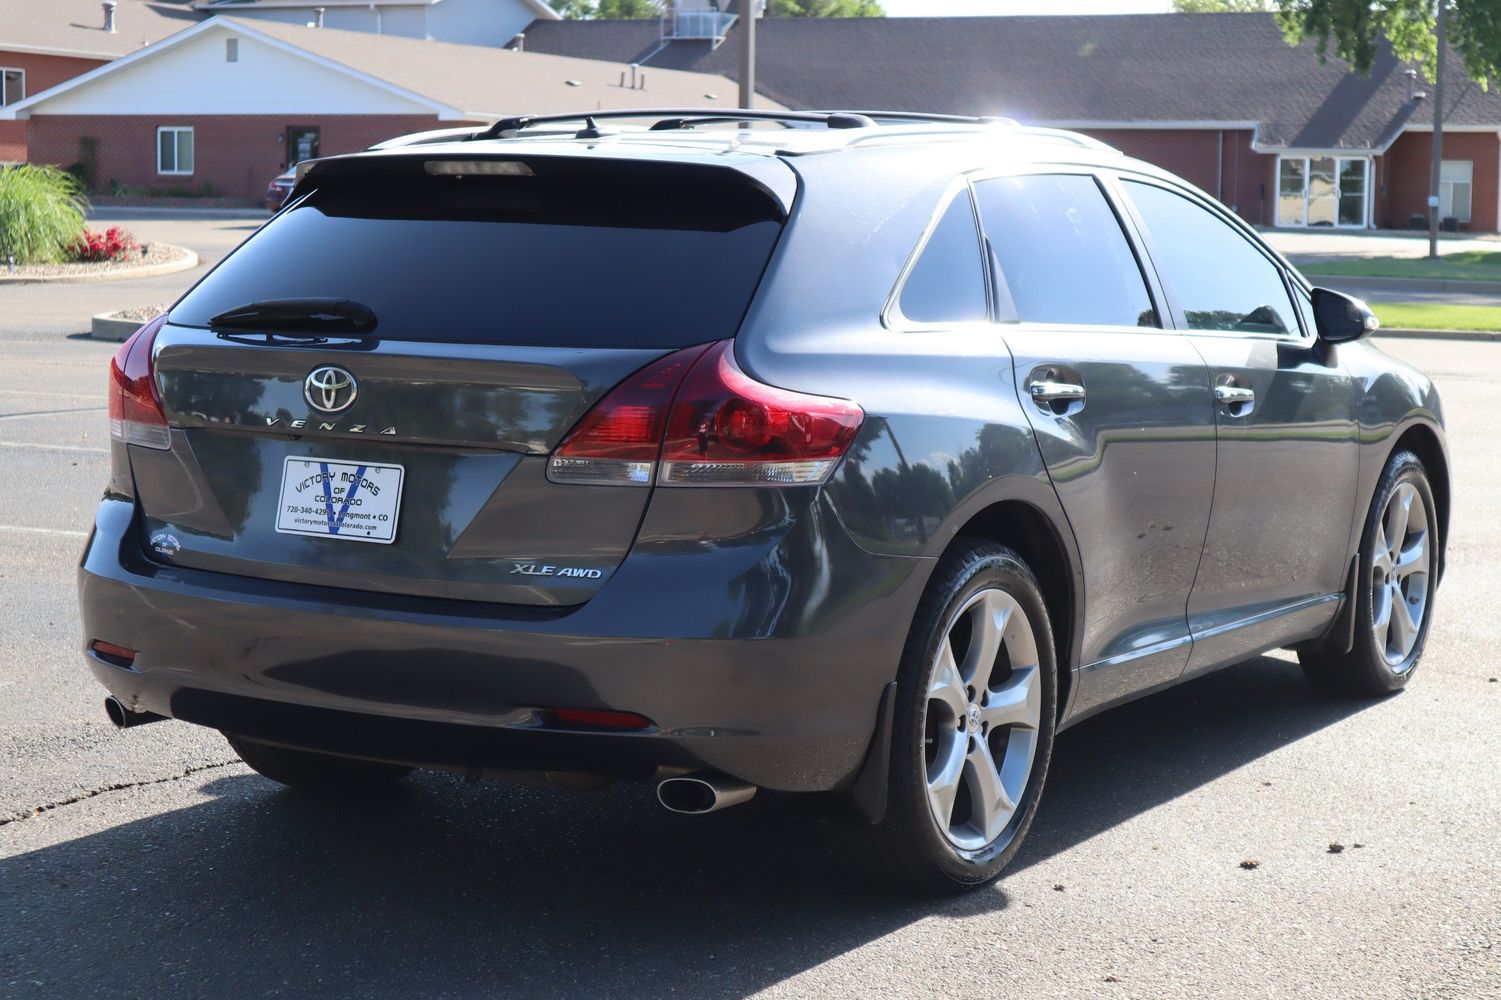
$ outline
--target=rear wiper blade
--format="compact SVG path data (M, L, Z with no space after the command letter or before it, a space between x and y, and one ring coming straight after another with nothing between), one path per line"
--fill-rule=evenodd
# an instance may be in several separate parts
M377 321L373 310L363 303L345 298L312 297L255 301L220 313L210 318L207 325L212 329L239 329L296 333L337 333L363 335L374 331Z

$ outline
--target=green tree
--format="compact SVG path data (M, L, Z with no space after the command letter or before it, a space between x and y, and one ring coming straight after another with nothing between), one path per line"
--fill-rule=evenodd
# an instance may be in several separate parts
M1174 12L1187 13L1265 12L1273 9L1272 0L1173 0L1173 8Z
M644 19L657 18L662 12L662 4L656 0L550 0L550 4L556 12L566 19Z
M767 16L794 17L880 17L886 15L878 0L767 0L765 12Z
M1437 49L1436 36L1437 3L1433 0L1277 0L1279 21L1291 44L1310 38L1317 41L1321 61L1331 50L1361 74L1370 72L1382 37L1388 38L1397 57L1420 63L1429 79L1435 78ZM1494 0L1443 0L1447 5L1446 29L1449 46L1460 55L1468 76L1484 87L1490 77L1501 76L1501 5Z

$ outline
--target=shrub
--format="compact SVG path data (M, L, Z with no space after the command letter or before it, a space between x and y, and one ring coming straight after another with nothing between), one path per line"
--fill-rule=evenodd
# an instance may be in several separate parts
M120 260L140 248L129 232L119 227L112 227L101 233L84 228L83 235L67 248L67 258L72 261L81 262L100 262Z
M71 174L52 167L28 164L0 167L0 261L7 255L14 255L17 263L50 263L63 260L69 246L75 242L84 224L84 212L88 206Z

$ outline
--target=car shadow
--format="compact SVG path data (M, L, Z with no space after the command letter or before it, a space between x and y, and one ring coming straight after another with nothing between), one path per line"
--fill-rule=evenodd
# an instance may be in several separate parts
M1007 913L1006 882L953 900L919 899L883 891L844 863L841 828L802 820L774 799L695 819L666 814L641 786L619 786L588 796L424 774L381 799L328 800L280 789L257 777L238 773L208 782L202 803L133 820L126 811L149 808L150 797L117 793L122 822L106 830L0 861L0 982L66 996L319 996L747 996L919 920L991 913L997 921L1029 919L1025 907ZM1292 663L1263 657L1092 719L1060 736L1041 813L1013 871L1043 864L1058 853L1359 711L1361 703L1327 700L1309 689Z

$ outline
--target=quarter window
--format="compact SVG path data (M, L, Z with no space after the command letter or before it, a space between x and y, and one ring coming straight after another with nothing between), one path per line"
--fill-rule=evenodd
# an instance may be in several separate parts
M194 136L192 127L163 127L157 129L158 153L158 173L169 175L186 175L194 173Z
M994 258L999 318L1003 320L1058 324L1156 327L1160 326L1139 266L1119 222L1095 179L1085 175L1024 175L985 180L976 185L982 223Z
M9 68L0 68L0 107L6 106L21 100L25 97L25 70Z
M1296 333L1299 327L1280 267L1225 221L1186 198L1151 184L1128 181L1124 184L1153 238L1153 254L1178 301L1189 329L1279 334Z
M903 318L918 324L952 324L983 321L988 316L979 237L970 196L966 190L954 198L923 248L904 285L898 302Z

